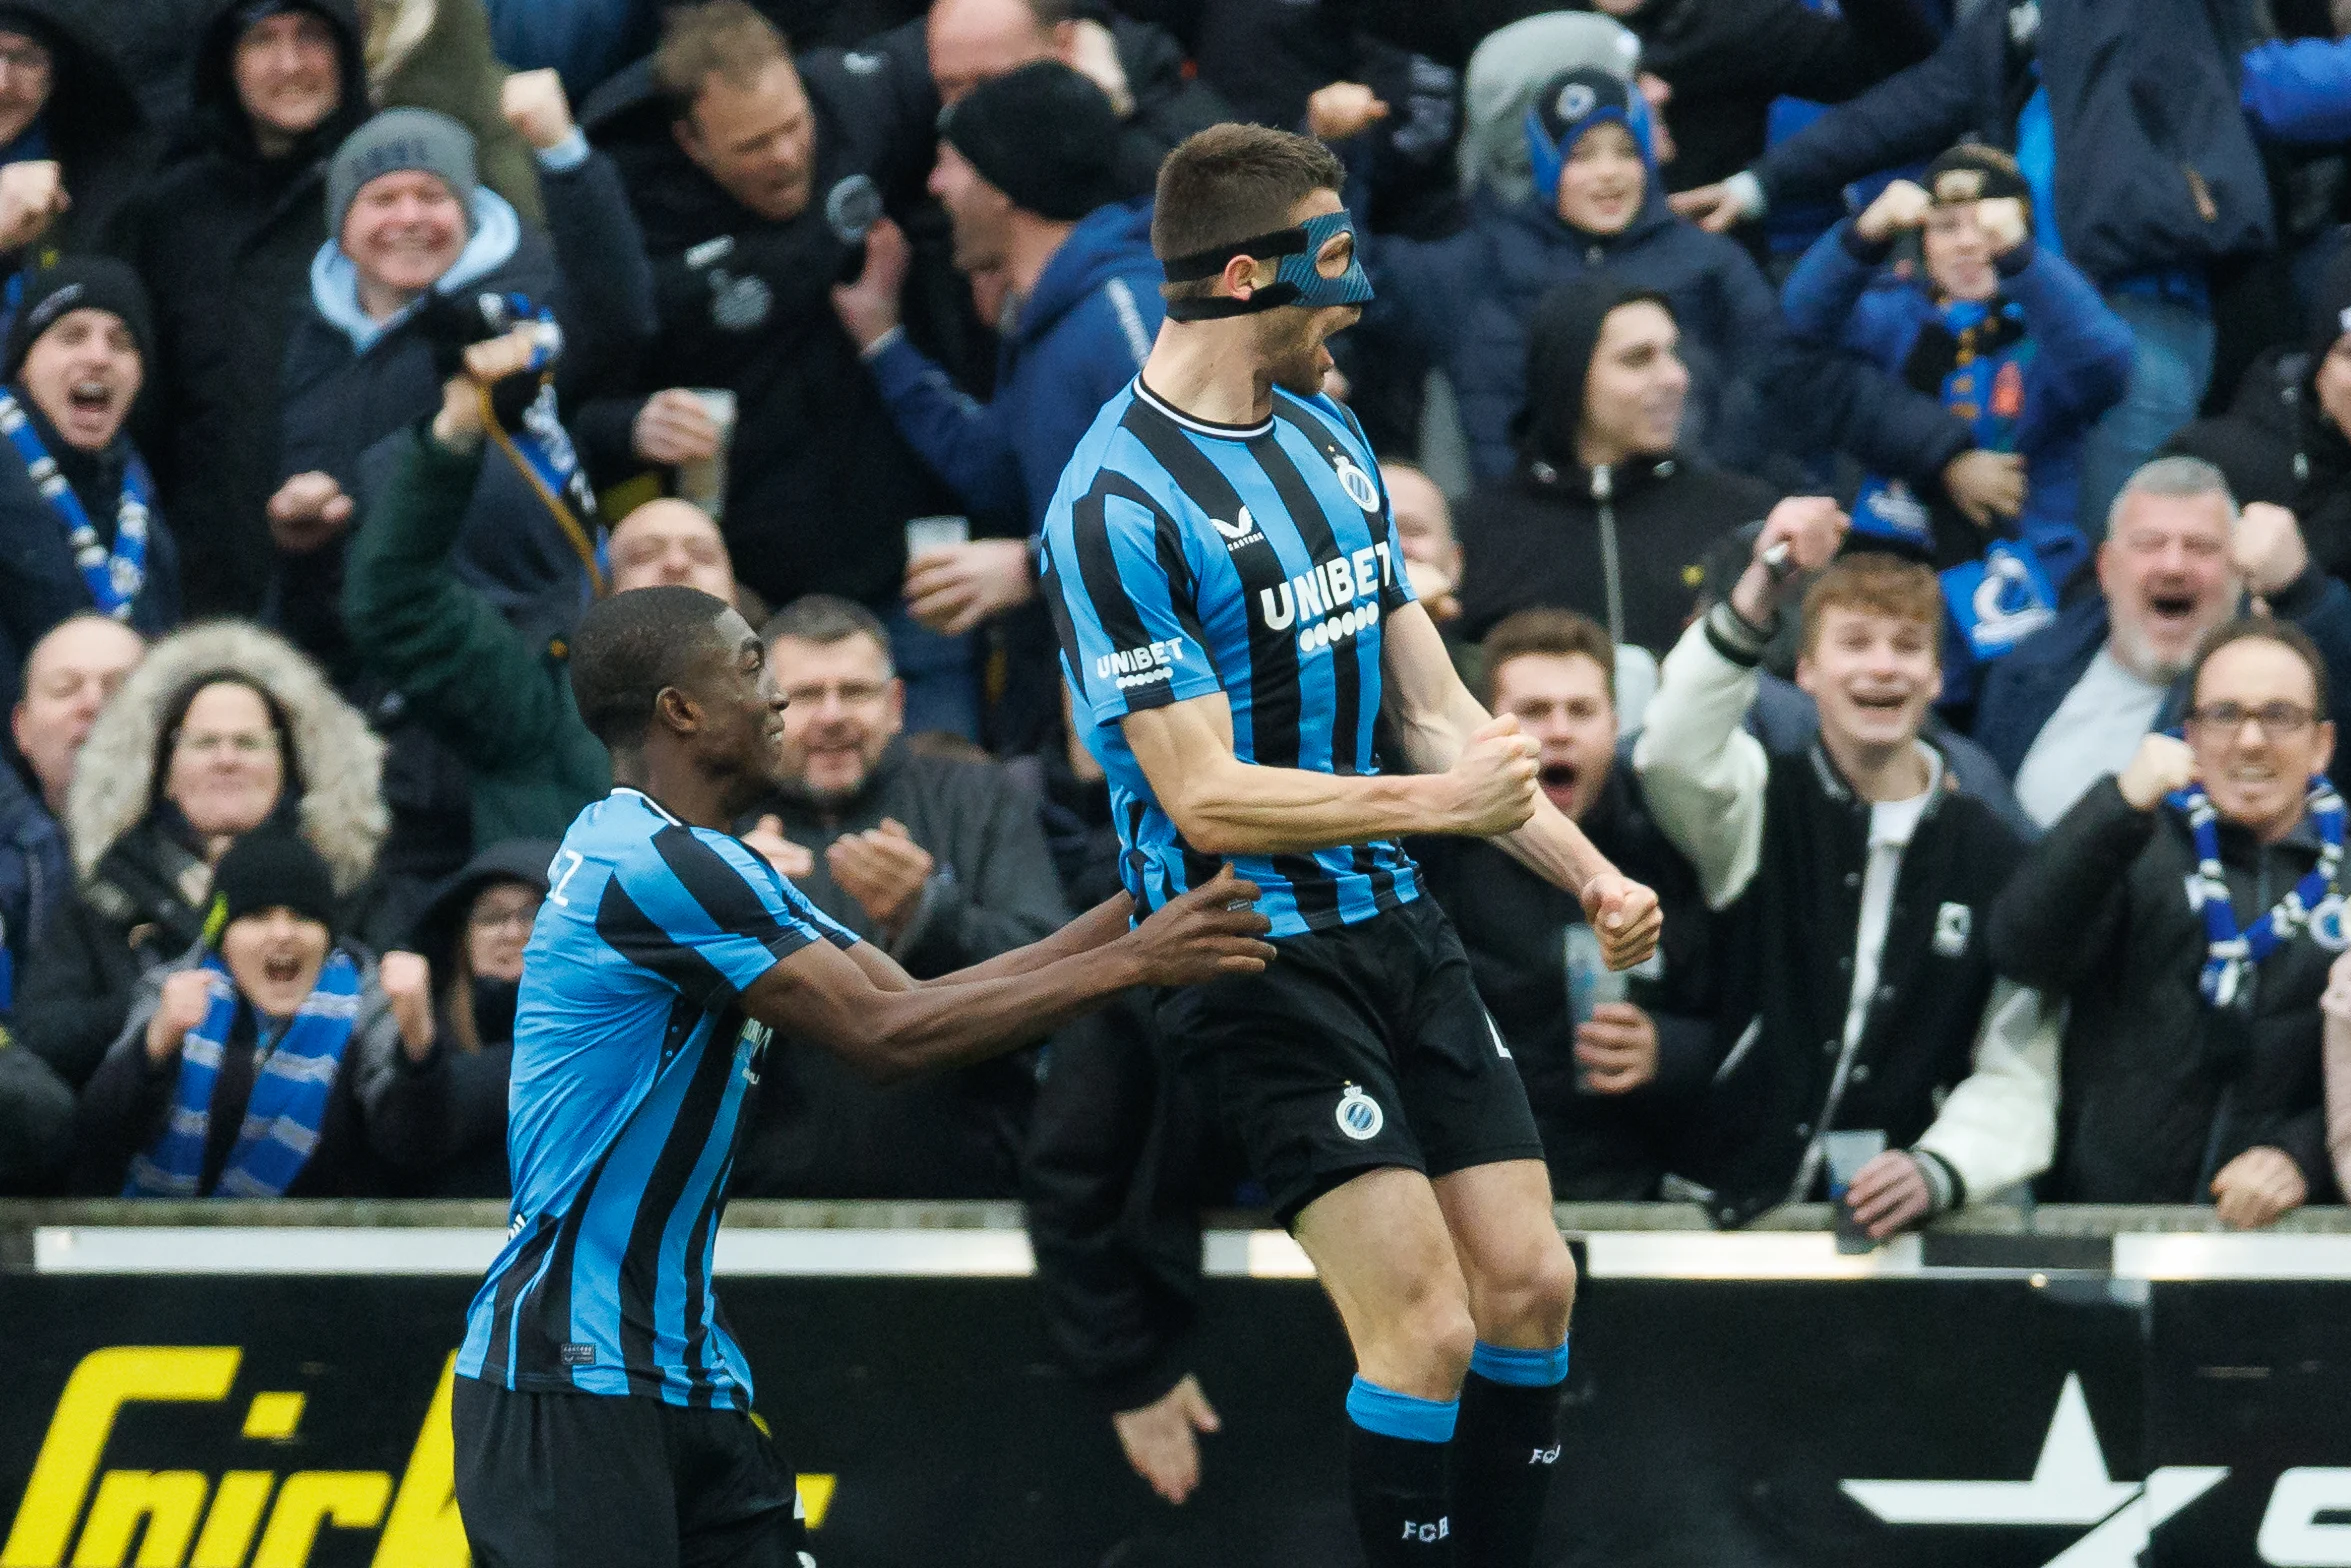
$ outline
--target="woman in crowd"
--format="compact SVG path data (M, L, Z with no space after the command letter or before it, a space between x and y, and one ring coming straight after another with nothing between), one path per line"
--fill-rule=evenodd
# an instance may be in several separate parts
M451 1074L434 1016L429 966L414 953L387 953L380 963L336 934L337 900L328 866L300 836L265 828L239 839L218 865L205 943L182 960L143 979L127 1022L81 1096L75 1187L84 1194L135 1197L366 1196L389 1191L389 1167L415 1168L433 1159L445 1144Z
M410 944L438 978L435 1001L439 1032L447 1047L449 1088L446 1147L414 1190L419 1197L505 1197L509 1190L506 1144L507 1087L512 1058L512 1034L524 952L558 846L542 840L509 840L484 849L438 892L419 918Z
M73 1087L85 1083L120 1030L141 974L188 952L202 937L214 868L237 837L269 822L297 831L326 861L336 897L349 901L367 879L386 824L380 793L381 744L313 667L281 639L250 625L215 623L188 629L158 643L104 711L85 742L68 799L67 826L79 886L60 906L20 980L17 1017L20 1036Z

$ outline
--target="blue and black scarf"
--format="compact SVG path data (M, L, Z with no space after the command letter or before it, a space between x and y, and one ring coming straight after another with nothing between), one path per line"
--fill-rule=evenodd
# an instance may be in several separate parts
M225 1197L277 1197L294 1182L317 1147L325 1111L355 1024L360 993L359 970L347 953L332 951L312 991L258 1064L240 1132L213 1193ZM182 1046L171 1116L154 1143L132 1161L122 1197L192 1197L200 1195L214 1093L228 1037L243 1002L221 958L208 954L202 967L212 976L212 1006L203 1024L188 1033Z

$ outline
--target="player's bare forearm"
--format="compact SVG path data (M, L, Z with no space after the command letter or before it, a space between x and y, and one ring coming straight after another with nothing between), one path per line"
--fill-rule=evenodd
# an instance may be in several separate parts
M1073 919L1046 937L941 978L955 983L1030 975L1056 961L1094 951L1118 940L1132 929L1136 912L1133 900L1122 891Z
M1545 799L1538 803L1534 817L1522 828L1492 841L1515 859L1556 886L1580 896L1585 886L1595 878L1616 871L1613 865L1572 820Z
M1035 968L1021 974L989 973L987 965L918 984L865 943L847 953L821 942L808 945L774 965L742 995L746 1012L768 1026L826 1047L876 1081L892 1082L921 1071L985 1060L1045 1035L1134 985L1182 986L1262 969L1275 953L1262 939L1269 922L1253 908L1257 889L1226 870L1200 888L1169 902L1141 925L1100 941L1113 918L1108 902L1040 945Z
M1217 694L1128 715L1121 727L1156 796L1190 847L1219 855L1302 853L1418 832L1447 831L1455 809L1443 777L1346 776L1241 762L1234 755L1230 704Z

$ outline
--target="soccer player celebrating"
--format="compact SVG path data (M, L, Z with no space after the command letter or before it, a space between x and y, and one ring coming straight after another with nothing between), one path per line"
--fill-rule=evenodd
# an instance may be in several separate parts
M712 1298L711 1260L733 1149L773 1030L822 1044L879 1078L976 1060L1036 1038L1132 985L1178 986L1259 969L1271 955L1249 883L1224 873L1133 926L1131 901L1118 897L1044 941L925 984L830 921L724 827L768 788L783 704L752 629L732 607L690 588L663 585L622 593L592 608L575 636L569 676L583 721L610 749L617 788L582 812L564 838L526 955L515 1033L509 1140L515 1193L509 1239L471 1308L454 1400L457 1494L476 1561L488 1568L651 1568L683 1562L785 1568L808 1564L791 1468L752 1425L750 1373ZM502 339L468 355L482 383L520 364ZM476 381L460 376L443 412L460 421Z
M1613 966L1644 959L1659 933L1655 896L1619 875L1538 791L1532 743L1468 694L1409 585L1374 459L1351 415L1318 392L1332 362L1323 344L1371 298L1339 194L1342 166L1316 141L1231 123L1200 132L1171 153L1160 172L1152 242L1169 278L1167 321L1137 382L1107 405L1076 452L1047 514L1041 565L1081 723L1111 779L1129 890L1155 908L1235 866L1262 888L1279 964L1159 996L1159 1029L1196 1067L1339 1309L1360 1370L1347 1399L1356 1515L1369 1565L1531 1564L1552 1460L1575 1272L1552 1218L1546 1167L1523 1087L1476 995L1462 947L1395 839L1409 832L1487 836L1582 900ZM1383 712L1412 775L1381 776L1372 737Z

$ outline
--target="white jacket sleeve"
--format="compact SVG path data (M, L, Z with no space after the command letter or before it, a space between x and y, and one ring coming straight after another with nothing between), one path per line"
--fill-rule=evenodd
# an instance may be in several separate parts
M2065 1005L2005 979L1994 982L1975 1044L1972 1073L1949 1093L1934 1124L1916 1142L1915 1149L1938 1156L1958 1175L1970 1203L2047 1171L2053 1157L2056 1134L2059 1046L2066 1017Z
M1720 604L1687 630L1663 663L1658 687L1648 706L1632 758L1658 825L1697 869L1710 908L1721 909L1737 899L1756 875L1762 847L1769 757L1761 742L1742 726L1759 688L1754 658L1736 658L1724 648L1758 652L1760 639L1725 605Z

